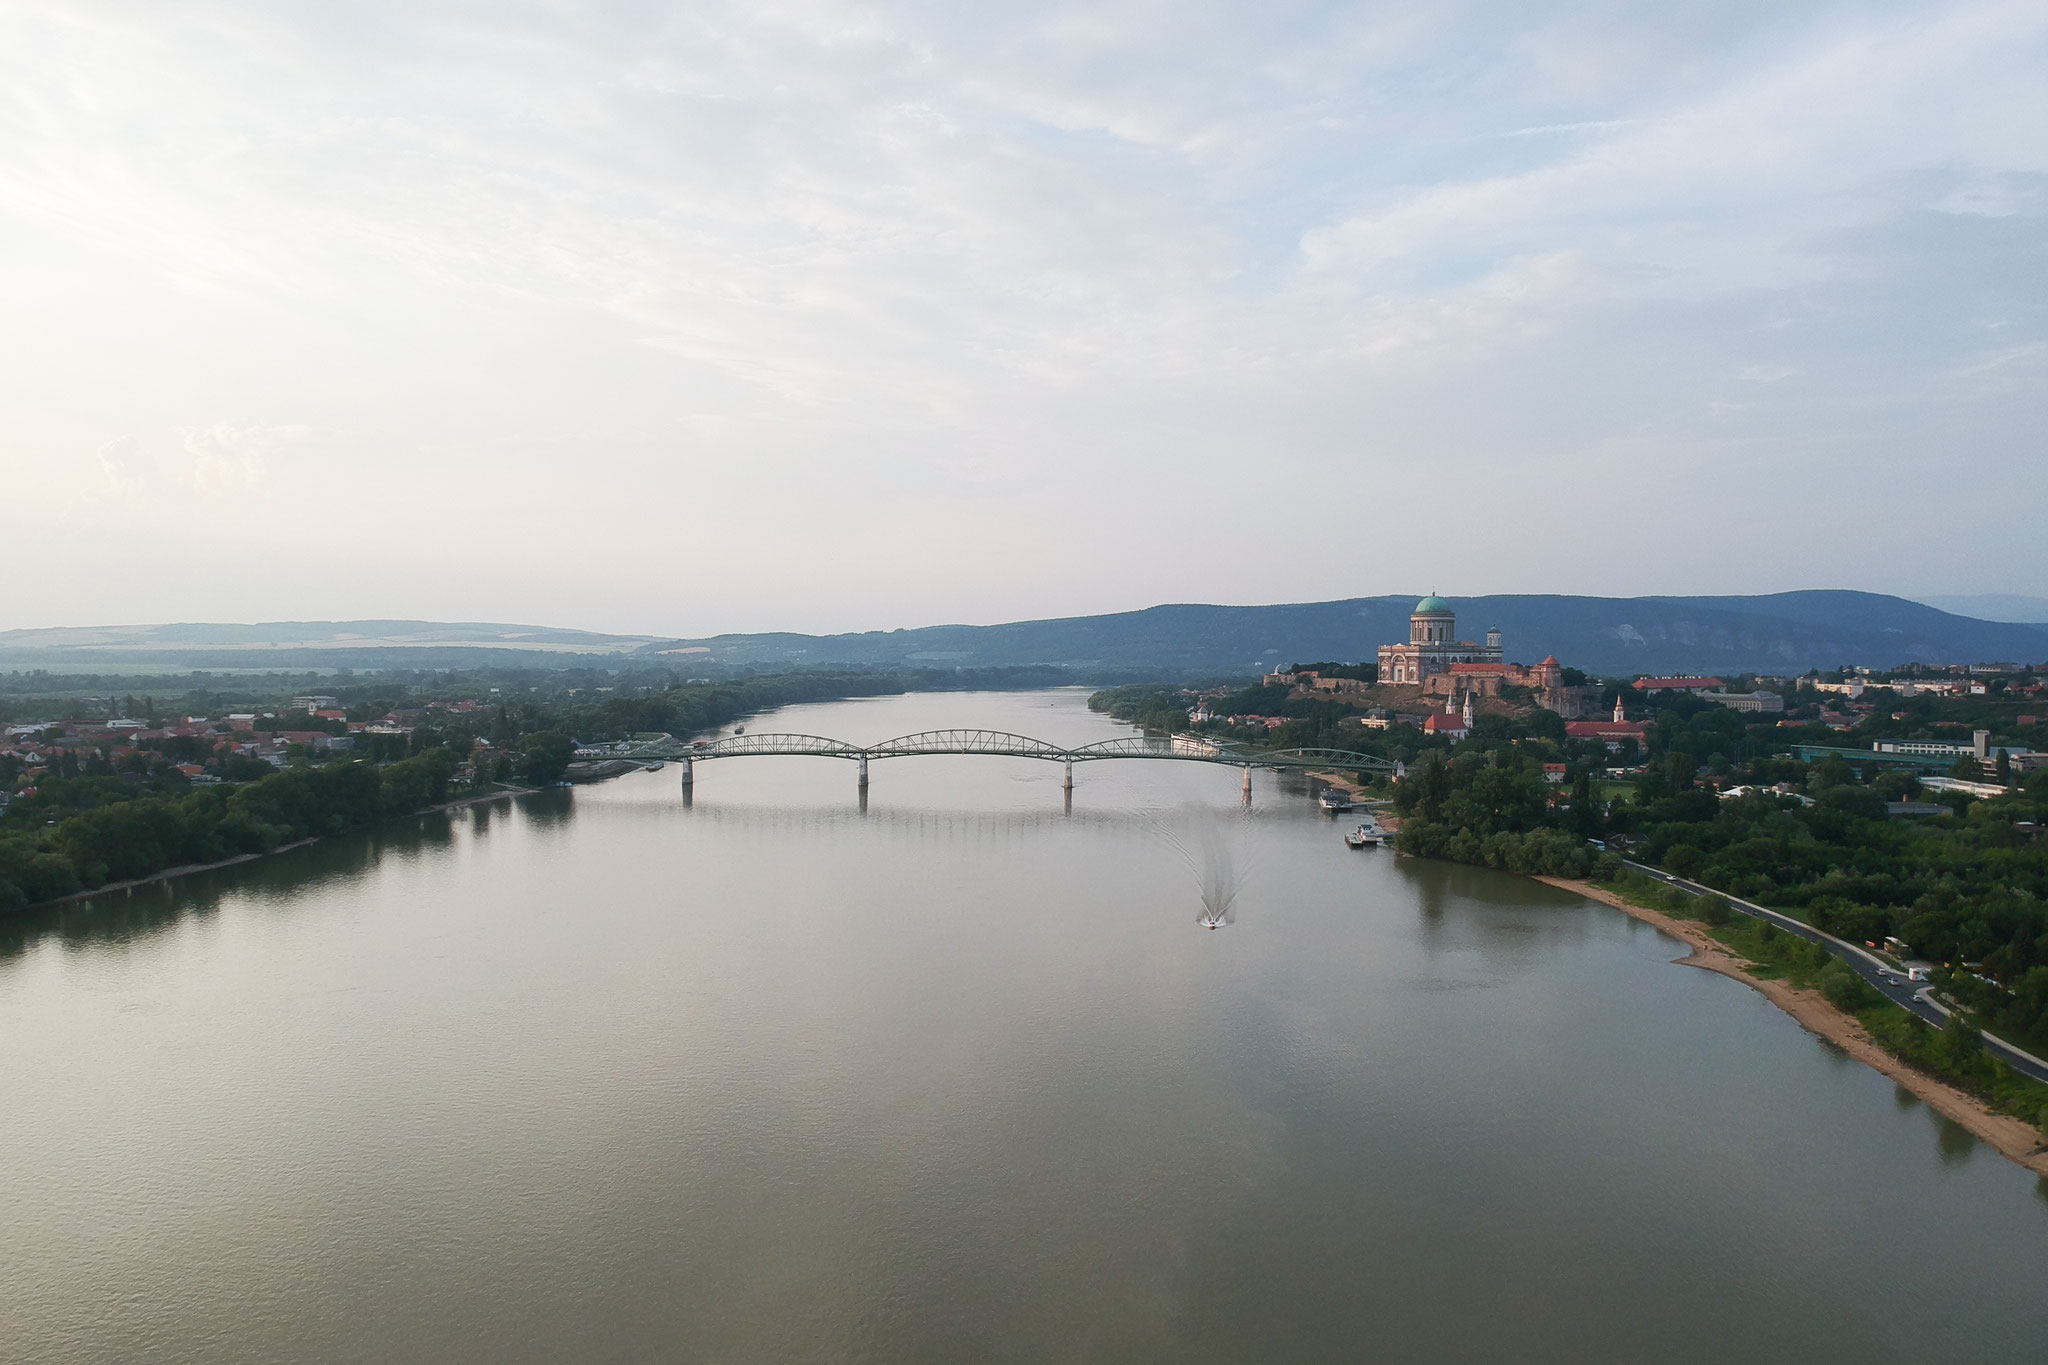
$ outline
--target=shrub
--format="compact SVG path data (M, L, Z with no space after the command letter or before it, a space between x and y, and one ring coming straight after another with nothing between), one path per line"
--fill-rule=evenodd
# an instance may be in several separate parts
M1950 1015L1942 1031L1943 1049L1952 1065L1965 1068L1982 1053L1982 1034L1958 1011Z
M1823 995L1838 1009L1851 1013L1880 999L1869 985L1847 963L1835 958L1819 971L1817 983Z

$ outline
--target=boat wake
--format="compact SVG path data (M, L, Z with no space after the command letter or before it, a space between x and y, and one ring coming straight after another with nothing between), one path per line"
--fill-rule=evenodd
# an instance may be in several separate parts
M1223 813L1210 807L1192 805L1178 808L1146 807L1137 812L1147 828L1176 852L1186 866L1200 898L1198 925L1211 930L1235 923L1235 904L1256 861L1256 844L1253 838L1256 810Z

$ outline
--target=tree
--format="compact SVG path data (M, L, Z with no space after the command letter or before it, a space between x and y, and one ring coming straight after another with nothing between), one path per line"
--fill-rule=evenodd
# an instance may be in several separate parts
M1710 893L1700 897L1695 907L1699 918L1710 925L1719 926L1727 924L1731 917L1731 908L1726 898L1716 893Z
M1828 755L1812 765L1808 773L1808 785L1811 790L1818 792L1854 782L1854 771L1848 763L1838 755Z
M529 782L544 785L563 780L575 747L574 741L557 731L543 731L526 736L521 742L524 775Z
M1582 769L1575 780L1571 795L1571 813L1573 828L1581 837L1596 838L1600 835L1602 823L1598 800L1595 795L1590 771Z
M1847 1013L1869 1004L1874 995L1871 989L1853 969L1837 958L1827 964L1819 973L1817 980L1823 995L1837 1008Z
M1443 805L1451 790L1450 776L1441 752L1432 750L1425 755L1417 771L1411 774L1397 795L1397 805L1403 805L1424 820L1435 820L1440 816Z
M1982 1034L1958 1011L1949 1015L1943 1030L1943 1048L1952 1064L1963 1066L1974 1060L1982 1051Z

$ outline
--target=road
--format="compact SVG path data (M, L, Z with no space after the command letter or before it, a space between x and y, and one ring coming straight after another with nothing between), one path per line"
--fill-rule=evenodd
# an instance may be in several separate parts
M1897 971L1863 946L1825 933L1790 916L1652 867L1625 860L1625 865L1663 883L1696 895L1719 894L1737 911L1768 922L1789 933L1820 944L1846 962L1883 995L1938 1028L1945 1024L1951 1011L1932 998L1932 988L1894 979L1882 973ZM2048 1084L2048 1062L1987 1033L1983 1036L1986 1049L2021 1073Z

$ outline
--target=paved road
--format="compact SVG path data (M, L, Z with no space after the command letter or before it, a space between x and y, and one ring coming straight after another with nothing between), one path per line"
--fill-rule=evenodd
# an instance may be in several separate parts
M1783 930L1824 946L1855 969L1867 982L1891 1000L1940 1028L1951 1012L1931 997L1931 988L1894 979L1881 973L1896 970L1861 945L1829 935L1792 917L1646 865L1626 861L1627 866L1650 877L1693 894L1721 894L1734 910L1771 923ZM1985 1048L2021 1073L2048 1083L2048 1062L1989 1034L1984 1035Z

